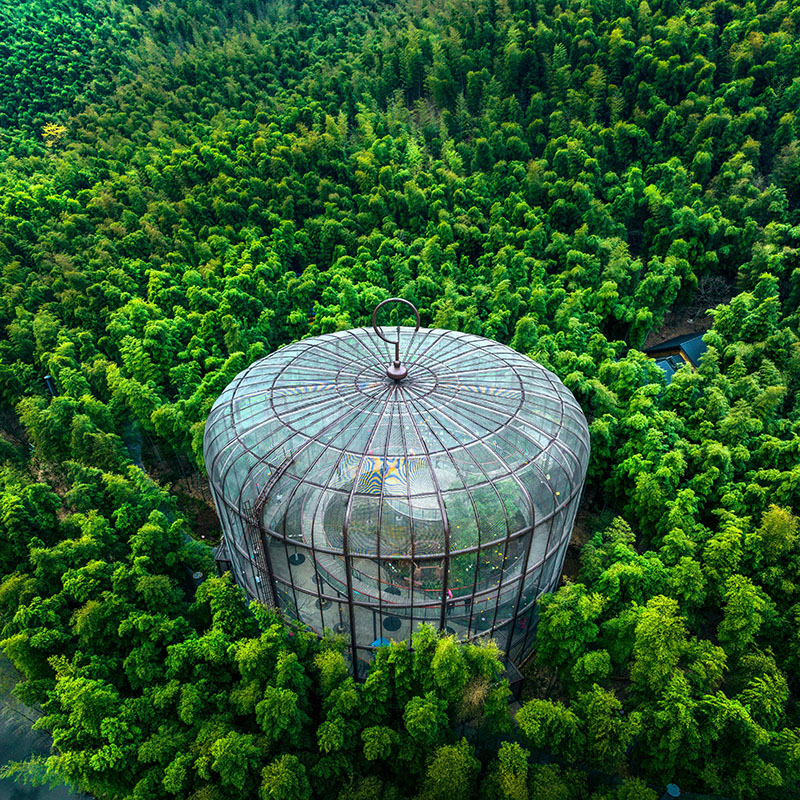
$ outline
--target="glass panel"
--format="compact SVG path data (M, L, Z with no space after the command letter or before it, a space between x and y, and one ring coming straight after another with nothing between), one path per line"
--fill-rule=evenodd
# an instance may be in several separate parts
M390 609L386 609L383 615L380 619L380 625L378 633L378 638L384 638L390 641L404 641L409 637L411 629L412 609L410 606L395 606Z
M561 509L553 518L551 524L551 534L548 544L547 557L549 561L552 556L562 544L564 533L564 523L566 515L565 509Z
M480 567L480 574L478 584L478 590L494 589L500 585L504 567L507 562L505 542L500 542L482 549L478 555L478 559Z
M501 580L504 583L514 579L522 573L524 569L527 544L531 534L524 534L506 542L503 560L503 570Z
M285 530L284 521L289 499L298 486L298 480L284 474L275 483L270 490L261 513L261 523L265 530L272 531L283 537Z
M513 631L512 646L510 656L515 660L524 654L526 639L531 635L534 622L535 605L532 604L527 607L521 609L514 626Z
M291 573L288 558L294 552L294 548L287 549L283 542L279 540L272 540L269 545L268 552L269 562L274 575L277 580L286 584L291 585ZM259 548L257 542L251 540L252 552L252 560L257 563L259 560Z
M532 497L535 509L535 522L541 521L554 512L557 505L557 498L556 494L558 490L554 482L558 480L559 474L551 470L549 463L543 463L541 458L520 470L517 476Z
M502 586L498 596L497 604L495 626L499 625L512 619L515 608L520 585L519 580L506 585Z
M277 583L277 598L279 607L284 616L290 620L298 620L297 609L294 601L294 597L290 587Z
M283 528L282 532L288 539L299 544L310 544L303 536L304 526L304 518L303 514L305 502L308 498L305 485L294 486L294 491L290 493L288 497L283 497L279 500L275 499L277 504L284 507L282 520Z
M318 579L323 585L323 589L326 594L347 596L346 577L343 557L328 554L317 551L315 554L316 562L316 575Z
M413 520L415 544L415 550L419 558L426 559L445 553L445 536L442 518L442 510L437 497L433 495L423 497L417 497L413 499ZM441 558L436 558L437 563L441 563ZM441 584L441 574L439 574L439 583Z
M336 634L343 634L349 632L349 622L346 601L336 602L336 601L324 599L319 604L319 627L312 626L319 633L329 630Z
M359 603L364 603L378 605L378 588L380 569L377 561L372 559L352 557L351 562L351 572L353 587L354 600Z
M417 550L416 538L417 534L406 497L391 496L383 498L381 509L381 536L387 553L403 554L411 556L412 549Z
M506 516L506 510L497 491L494 486L481 486L473 489L471 493L474 501L477 521L481 544L493 542L506 537L508 533L508 522Z
M531 514L532 510L531 506L533 498L522 482L512 477L499 479L495 485L504 505L509 520L510 530L514 532L521 530L533 524L533 520Z
M409 568L407 562L394 561L387 559L381 559L378 574L380 583L379 587L381 603L385 606L391 606L410 602L409 579Z
M476 517L476 512L472 504L471 497L467 490L444 492L443 499L450 529L450 549L457 551L478 546L479 538Z
M343 552L343 531L349 493L342 491L333 491L329 489L321 494L318 502L310 502L309 509L313 509L313 541L315 547L323 548Z
M494 606L496 598L492 598L476 599L473 603L473 612L471 630L471 636L482 635L491 629L494 613Z
M292 567L292 573L294 581L294 595L298 620L312 629L319 631L320 616L318 600L313 574L313 567L309 558L305 558L303 564L297 567Z
M511 628L510 623L506 623L500 628L493 631L491 637L495 642L502 652L506 652L508 645L508 639Z
M380 499L376 497L367 497L360 495L356 495L351 499L348 529L348 549L350 553L360 555L377 555L379 546L378 526Z
M544 561L547 551L552 521L551 519L543 524L536 526L533 531L530 551L527 569L529 571Z

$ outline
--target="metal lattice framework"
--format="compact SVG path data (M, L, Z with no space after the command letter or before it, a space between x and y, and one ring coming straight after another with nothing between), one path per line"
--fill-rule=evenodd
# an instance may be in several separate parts
M371 651L391 639L404 640L423 621L456 633L464 640L491 635L512 660L522 659L533 643L537 598L558 584L590 456L587 423L574 397L555 375L530 359L496 342L456 331L396 327L398 344L369 328L334 333L294 343L252 364L232 381L215 403L205 427L204 456L236 579L251 597L272 605L319 633L326 627L349 635L354 664L368 662Z

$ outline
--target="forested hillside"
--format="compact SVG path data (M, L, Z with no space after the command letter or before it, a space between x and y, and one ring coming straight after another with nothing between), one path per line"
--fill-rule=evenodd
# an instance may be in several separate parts
M0 327L0 618L3 648L25 677L18 693L45 713L39 725L53 732L56 750L48 761L9 768L34 780L71 781L100 798L134 800L469 798L492 800L657 800L666 783L732 798L794 798L800 778L800 530L800 1L476 2L232 0L19 0L0 7ZM194 513L132 464L130 441L144 438L203 470L201 444L206 415L221 389L248 363L297 338L366 324L376 302L394 294L416 303L424 325L471 331L507 343L552 369L576 395L590 421L593 448L583 514L590 532L578 576L542 602L537 655L522 709L512 724L495 651L422 632L413 655L400 645L382 649L366 684L349 679L335 639L322 643L261 608L248 612L227 580L209 579L196 593L187 573L213 570L206 546L190 542ZM683 367L670 382L640 349L671 310L708 304L713 320L700 370Z

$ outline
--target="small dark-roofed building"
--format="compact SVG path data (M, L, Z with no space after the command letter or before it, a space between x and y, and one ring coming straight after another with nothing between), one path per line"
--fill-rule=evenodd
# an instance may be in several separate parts
M707 349L707 345L703 340L706 330L696 333L688 334L672 338L650 348L645 351L647 355L655 359L657 365L664 371L668 383L676 372L684 363L690 363L695 370L699 365L700 359Z
M226 572L232 572L232 563L227 544L223 536L220 543L214 550L214 555L219 575L222 575Z

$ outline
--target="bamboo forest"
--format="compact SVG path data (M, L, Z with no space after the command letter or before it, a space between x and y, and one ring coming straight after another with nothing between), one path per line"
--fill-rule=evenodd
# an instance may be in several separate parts
M0 741L0 776L20 787L62 787L102 800L654 800L670 797L758 800L800 799L800 142L800 0L88 0L5 0L0 11L0 648L17 673L13 696L48 739L47 749L11 760ZM378 639L366 674L353 674L343 631L313 632L271 604L254 601L214 559L222 530L209 486L202 439L212 406L234 377L260 359L301 340L369 326L374 307L393 296L415 304L423 327L472 334L508 346L552 372L572 394L587 420L592 454L563 569L537 603L535 645L514 675L492 637L464 640L438 624L421 625L408 640ZM674 358L668 371L649 350L691 334L702 338L702 358ZM387 326L415 324L413 312L400 304L382 311Z

